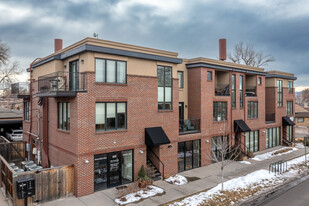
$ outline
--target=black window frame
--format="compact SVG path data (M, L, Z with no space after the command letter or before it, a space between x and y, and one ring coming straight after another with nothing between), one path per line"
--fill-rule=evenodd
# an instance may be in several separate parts
M236 75L234 74L232 74L232 108L235 109L236 107Z
M277 91L278 89L277 95L278 95L277 99L277 103L278 107L282 107L283 105L283 91L282 82L284 81L280 80L277 80Z
M219 141L216 139L221 138L221 142L225 141L222 139L224 138L228 139L226 140L228 145L227 144L228 150L224 158L224 160L227 160L229 157L230 142L229 141L229 135L225 135L223 136L216 136L211 138L211 155L210 153L211 161L212 163L216 163L217 162L215 158L213 156L214 154L213 153L217 154L216 155L217 160L221 162L222 161L221 156L221 150L217 148L221 145L216 144L218 143L212 143L215 141Z
M70 131L70 102L57 102L57 126L58 124L57 128L61 130ZM62 111L61 117L62 123L62 125L60 125L60 105L62 105L61 111ZM66 117L64 120L64 108L63 110L64 106L66 109ZM67 126L65 127L63 122L64 122L65 119L67 123Z
M216 122L226 121L227 119L227 102L225 101L217 101L213 102L213 121ZM218 120L220 115L218 114L221 114L221 118L223 115L224 119L220 120ZM225 106L225 112L222 116L222 108L223 110ZM221 108L221 112L220 110Z
M253 130L255 131L246 132L246 149L247 149L251 152L255 152L259 151L260 147L259 146L260 141L259 130ZM247 133L249 136L249 142L247 142ZM256 137L256 132L257 134L257 146L256 143L255 139ZM252 137L253 141L250 141ZM253 142L253 145L251 145L251 142Z
M266 131L266 149L274 147L279 146L281 142L281 127L275 127L271 128L267 128ZM274 140L274 134L276 135L276 140L274 145L274 143L273 138ZM277 138L278 134L279 136L279 138ZM271 133L271 137L270 139L270 135ZM280 132L277 132L278 131Z
M166 110L173 110L173 68L169 66L165 66L159 65L157 67L158 85L158 89L159 87L163 87L163 102L158 101L158 109L159 111ZM171 71L171 78L170 83L171 81L171 85L169 86L166 85L166 69L170 69ZM159 67L163 68L163 79L164 85L159 85L159 78L158 73ZM171 101L169 102L166 101L165 89L167 88L170 87L171 89ZM171 105L169 109L167 106L169 104ZM160 106L162 103L162 108L160 108ZM159 89L158 91L158 96L159 94Z
M243 75L240 75L239 83L240 87L239 86L240 96L240 108L243 108L244 98L244 91L243 87L244 89L243 79Z
M183 89L184 87L184 72L182 71L177 71L177 76L179 79L179 88ZM181 78L179 78L178 74L181 74Z
M213 76L212 71L207 71L207 81L212 81L213 80ZM210 77L210 78L209 79L209 77Z
M258 85L262 85L262 78L260 77L258 77Z
M186 141L178 142L177 147L177 153L179 153L179 149L181 144L183 144L182 150L184 154L184 170L179 170L179 165L177 165L178 169L178 172L188 171L189 170L201 167L201 156L202 158L201 151L201 139L194 139L196 140L192 140ZM195 167L194 162L194 142L198 142L199 147L198 151L199 157L198 166ZM187 166L186 162L187 156L186 158L187 151L192 151L192 168L187 169L186 166ZM187 150L186 144L187 142L191 142L192 144L192 150Z
M127 102L96 102L96 104L104 103L104 119L105 121L104 125L104 129L97 129L96 118L95 119L95 130L96 132L100 132L122 130L126 130L127 128ZM107 129L107 104L110 103L115 103L115 129ZM125 105L125 128L118 128L118 115L117 117L118 111L118 103L124 103ZM96 115L96 110L95 112L95 117Z
M258 117L258 101L248 101L248 106L247 115L247 119L257 119ZM256 112L254 109L256 108ZM255 105L256 103L256 106Z
M288 89L289 93L293 93L293 81L288 81Z
M25 101L24 104L24 113L23 111L24 115L24 120L26 121L30 121L30 101Z
M117 84L127 84L127 61L119 60L110 59L102 58L95 58L95 76L97 73L97 64L96 60L104 60L105 62L104 61L105 67L104 76L104 80L102 81L96 81L96 77L95 80L95 82L98 83ZM115 82L107 82L107 61L114 61L115 63ZM125 64L125 81L124 83L118 82L117 81L117 74L118 68L117 63L119 62L124 62Z
M293 101L287 101L286 110L288 116L293 115ZM292 108L289 108L290 107Z

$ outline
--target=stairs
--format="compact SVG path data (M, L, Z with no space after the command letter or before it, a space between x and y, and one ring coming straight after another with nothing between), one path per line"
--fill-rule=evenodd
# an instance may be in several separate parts
M284 145L285 144L287 146L292 146L292 142L291 142L286 139L282 139Z
M160 180L161 178L161 173L159 171L147 156L147 176L153 180L156 181L156 180Z

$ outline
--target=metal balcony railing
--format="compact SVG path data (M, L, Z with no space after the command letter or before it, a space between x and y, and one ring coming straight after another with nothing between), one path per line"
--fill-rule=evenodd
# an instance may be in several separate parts
M200 132L200 119L188 119L184 120L180 120L179 123L179 133L182 134L196 133Z
M256 87L257 86L246 86L246 91L245 92L246 96L257 96Z
M26 97L30 95L30 83L28 82L21 82L17 83L11 84L11 92L12 96L22 97Z
M228 96L230 95L229 90L229 84L216 84L215 91L215 95L218 96Z
M38 93L40 94L53 93L58 94L54 96L61 96L61 92L63 94L70 94L67 92L73 92L75 93L79 91L86 91L86 74L84 73L72 72L66 72L60 71L58 72L52 73L47 75L41 76L38 79Z
M274 123L275 121L275 113L266 113L265 116L266 120L265 118L266 123Z

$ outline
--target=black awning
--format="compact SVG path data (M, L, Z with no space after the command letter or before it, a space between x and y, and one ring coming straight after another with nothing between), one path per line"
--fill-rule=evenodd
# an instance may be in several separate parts
M284 117L282 117L282 124L285 126L292 126L296 124L289 118L291 117L286 116Z
M237 132L235 131L246 132L250 132L251 130L246 123L242 120L234 120L234 131Z
M164 144L169 144L170 142L170 141L168 137L162 128L163 127L154 127L150 128L145 128L145 144L148 146L156 146Z

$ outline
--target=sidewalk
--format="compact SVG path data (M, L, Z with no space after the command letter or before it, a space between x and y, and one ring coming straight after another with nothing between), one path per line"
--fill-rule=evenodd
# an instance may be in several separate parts
M197 180L189 182L188 184L180 186L170 184L164 181L157 181L153 184L164 189L165 193L164 195L152 197L144 200L138 203L129 204L130 206L143 205L149 206L162 204L181 198L188 196L193 194L213 187L221 182L219 164L211 164L211 165L183 172L179 174L186 177L196 177ZM247 160L252 163L249 165L237 162L233 162L227 166L224 171L225 175L224 176L225 180L231 179L248 174L259 169L264 169L268 170L269 164L283 159L287 160L295 158L304 154L304 149L299 149L293 152L262 161ZM110 188L112 189L103 190L81 198L71 197L50 202L42 204L44 206L59 206L72 205L77 206L116 205L114 201L115 188ZM256 155L265 153L274 150L281 148L277 147L264 151L255 153Z

